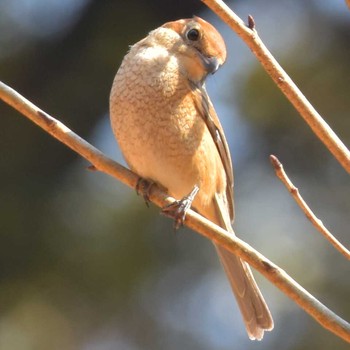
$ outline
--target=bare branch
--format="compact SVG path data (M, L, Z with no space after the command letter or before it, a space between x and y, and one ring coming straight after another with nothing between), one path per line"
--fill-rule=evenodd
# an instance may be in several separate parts
M350 261L350 251L339 242L328 230L323 224L321 220L317 218L300 194L298 188L294 186L292 182L287 175L284 169L282 164L275 155L270 155L270 160L275 170L276 175L282 182L284 184L306 216L320 233L342 254Z
M321 303L295 281L284 271L246 243L189 209L184 223L190 228L216 243L221 245L247 262L256 269L308 313L324 327L346 341L350 343L350 325ZM98 170L116 178L131 188L136 188L139 177L121 165L107 157L101 152L76 134L59 121L48 115L7 85L0 81L0 98L15 109L38 125L47 132L86 159L92 164L91 170ZM149 199L158 206L162 207L175 201L156 186L152 186L149 195Z
M36 124L77 153L89 161L93 165L90 170L100 170L116 178L130 187L134 188L138 180L137 176L121 165L113 161L68 128L61 122L47 114L17 92L5 84L0 81L0 98L9 105L31 120Z
M248 28L244 23L222 0L201 0L214 12L233 30L240 36L256 56L272 79L285 95L314 132L348 173L350 173L350 152L329 126L322 118L294 83L272 55L259 37L254 22L254 30L251 29L252 21L250 20Z

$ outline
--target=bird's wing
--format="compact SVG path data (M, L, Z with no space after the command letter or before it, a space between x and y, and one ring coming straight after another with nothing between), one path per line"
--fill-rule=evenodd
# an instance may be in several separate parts
M226 175L227 183L226 194L229 207L230 218L232 222L234 218L233 184L234 182L232 164L230 153L223 129L216 113L204 86L199 85L191 82L190 84L195 103L198 111L200 115L203 119L211 135L219 153Z

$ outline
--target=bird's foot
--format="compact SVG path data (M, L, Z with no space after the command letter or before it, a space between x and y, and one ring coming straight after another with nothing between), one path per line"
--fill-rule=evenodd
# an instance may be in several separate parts
M174 219L174 228L175 230L179 229L183 225L186 215L186 213L190 208L195 197L199 190L199 188L196 184L193 189L188 195L184 197L180 200L177 200L170 204L162 208L162 214Z
M139 177L139 178L136 185L136 191L137 195L141 195L143 198L147 207L149 207L150 199L149 197L151 189L155 183L151 181L145 179L141 177Z

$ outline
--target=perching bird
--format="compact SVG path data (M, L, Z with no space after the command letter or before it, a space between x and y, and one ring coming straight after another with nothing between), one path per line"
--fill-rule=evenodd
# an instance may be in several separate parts
M166 190L174 198L181 199L198 186L199 190L192 204L199 213L233 234L231 223L234 217L233 192L233 173L229 150L222 127L204 86L206 77L217 70L226 60L226 48L222 37L212 25L198 17L169 22L150 32L148 36L131 47L124 59L115 77L110 97L110 116L113 130L125 159L131 169L141 177L156 183ZM254 279L248 264L216 244L216 249L235 295L250 339L262 340L265 331L273 329L273 321L268 308Z

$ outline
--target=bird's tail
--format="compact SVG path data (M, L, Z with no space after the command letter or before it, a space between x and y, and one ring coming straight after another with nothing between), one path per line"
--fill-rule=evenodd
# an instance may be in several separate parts
M265 331L272 330L274 326L272 317L265 301L256 283L249 265L238 257L218 245L215 245L216 249L229 281L245 323L246 328L249 338L253 340L262 340ZM217 223L228 231L234 233L228 216L227 209L219 194L215 198L216 213Z

